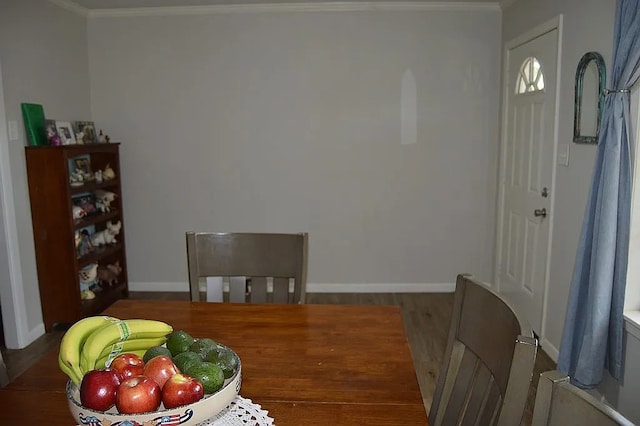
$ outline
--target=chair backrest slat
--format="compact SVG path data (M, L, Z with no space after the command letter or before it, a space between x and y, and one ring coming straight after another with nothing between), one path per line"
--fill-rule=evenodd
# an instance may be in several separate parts
M478 362L478 358L470 351L465 350L463 357L457 372L449 401L446 407L445 416L443 422L445 424L459 424L459 422L464 416L468 399L471 395L470 389L472 389Z
M191 300L197 301L203 300L200 287L201 277L229 277L228 301L239 303L245 302L260 303L274 302L279 303L303 303L306 292L306 278L308 237L306 233L289 234L267 233L229 233L187 232L187 254ZM293 280L293 293L289 294L289 279ZM269 292L269 282L273 283L273 290Z
M482 413L478 417L477 425L495 425L497 421L500 411L502 404L502 398L500 392L499 387L495 381L493 381L489 390L487 397L487 402Z
M473 384L473 392L470 392L469 399L466 409L464 411L464 417L461 423L464 426L472 426L477 424L477 420L486 407L488 399L490 388L494 382L493 381L490 371L480 362L478 362Z
M234 303L246 303L246 291L247 293L246 285L247 285L245 276L228 276L229 292L229 302Z
M266 277L252 277L250 283L250 290L249 295L251 303L267 303L268 299L267 290L267 281Z
M434 426L455 424L510 425L520 424L524 410L538 346L532 330L526 321L522 320L506 302L484 284L467 275L459 275L457 279L453 314L442 368L438 380L429 415L429 425Z
M273 279L273 303L290 303L289 282L288 278L277 277Z

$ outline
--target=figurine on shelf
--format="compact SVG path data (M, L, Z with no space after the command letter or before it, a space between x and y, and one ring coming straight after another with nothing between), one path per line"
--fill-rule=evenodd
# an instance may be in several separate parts
M120 265L118 261L113 264L110 264L105 267L101 266L98 269L98 279L100 283L103 287L108 286L110 287L119 283L119 276L122 271L122 267Z
M74 236L75 240L75 244L77 253L77 257L80 258L92 252L94 248L92 242L91 237L86 229L80 231L76 231Z
M115 173L113 169L111 167L108 163L102 172L102 176L104 181L115 179Z
M73 206L72 209L72 216L74 220L78 220L81 219L87 215L87 213L82 207L78 206Z
M88 195L86 196L82 196L74 199L74 204L84 210L86 216L91 216L97 213L95 202L92 195Z
M96 208L103 213L111 212L111 203L115 201L116 196L117 195L113 192L102 190L95 190L96 204Z
M115 224L110 221L108 221L105 229L101 231L95 232L91 237L91 242L94 247L109 244L113 244L117 243L116 237L119 233L121 229L122 225L121 221L116 222Z
M98 137L98 143L107 143L106 135L103 133L102 129L100 129Z
M76 144L84 144L84 132L78 132L80 133L76 133L75 136Z
M84 184L84 176L81 170L75 170L75 171L71 173L69 177L71 187L72 186L80 186Z
M56 132L55 123L56 122L52 122L52 124L47 124L46 127L46 131L47 139L49 143L49 145L54 146L58 146L62 145L61 139L60 138Z
M100 170L99 170L94 173L95 182L99 184L102 183L103 179L102 171Z
M94 299L96 297L94 292L91 288L98 284L97 273L98 263L91 263L80 270L78 275L80 286L81 294L81 298L84 300Z
M77 254L78 253L77 257L79 258L80 257L79 252L79 248L82 241L82 235L80 231L75 231L74 234L74 243Z

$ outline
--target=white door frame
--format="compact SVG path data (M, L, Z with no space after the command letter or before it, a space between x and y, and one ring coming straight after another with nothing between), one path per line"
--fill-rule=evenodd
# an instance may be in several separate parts
M5 343L8 348L15 349L22 348L30 344L24 291L22 287L23 279L19 251L19 242L17 232L17 224L15 214L14 199L9 152L9 143L3 87L2 70L0 61L0 220L4 233L5 239L0 238L0 296Z
M501 113L501 134L498 191L498 221L496 229L496 250L494 266L494 281L496 285L496 290L500 293L500 261L502 257L502 240L504 197L501 183L506 175L504 153L507 141L508 111L509 106L508 99L508 83L509 79L508 72L508 52L514 48L553 30L558 29L556 78L555 121L553 132L553 160L551 182L550 212L547 218L549 222L549 234L547 248L547 256L545 266L543 293L542 325L540 332L541 345L550 356L557 358L557 350L546 338L546 326L548 291L552 252L553 230L556 187L557 158L559 119L560 87L561 83L562 29L563 15L559 15L505 43L503 51L503 62L502 85L503 97Z

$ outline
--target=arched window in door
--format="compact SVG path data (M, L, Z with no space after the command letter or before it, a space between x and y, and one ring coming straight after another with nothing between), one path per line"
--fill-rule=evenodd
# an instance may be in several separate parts
M526 58L521 67L517 78L516 89L516 94L521 94L535 92L544 90L544 77L540 63L534 56Z

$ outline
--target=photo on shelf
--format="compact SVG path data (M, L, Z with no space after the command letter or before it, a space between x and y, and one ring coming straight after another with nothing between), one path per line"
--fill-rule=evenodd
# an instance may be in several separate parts
M91 167L90 157L91 156L87 155L75 157L70 159L69 170L71 176L75 176L79 179L81 178L83 182L92 181L94 178Z
M63 145L72 145L76 143L75 138L72 127L70 122L66 121L62 121L56 120L56 126L58 133Z
M45 130L48 144L51 146L57 146L62 145L62 141L58 133L55 120L47 119L45 121Z
M76 121L75 124L76 137L77 143L88 144L92 144L97 143L97 137L94 124L92 121Z

